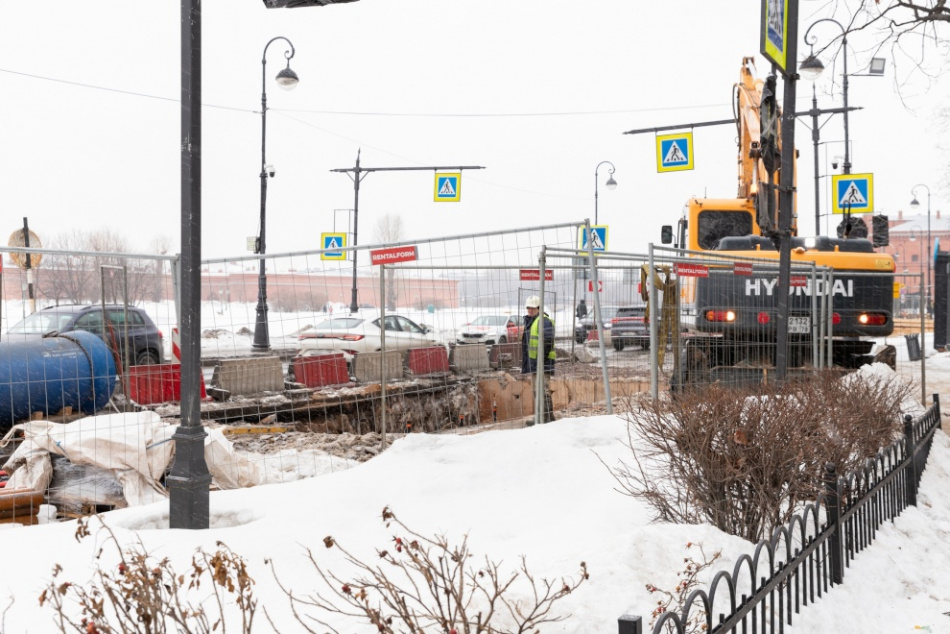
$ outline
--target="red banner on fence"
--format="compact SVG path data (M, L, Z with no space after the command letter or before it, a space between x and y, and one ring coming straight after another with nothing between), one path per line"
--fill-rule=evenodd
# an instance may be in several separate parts
M807 276L796 276L794 275L790 277L790 287L807 287Z
M372 265L390 264L417 260L417 253L416 246L402 246L370 251L371 261Z
M750 262L734 262L734 275L740 275L751 276L753 273L753 264Z
M683 263L674 263L674 270L677 276L686 277L708 277L708 267L704 265Z
M540 281L540 269L520 269L519 276L521 281ZM545 269L545 281L553 281L553 269Z

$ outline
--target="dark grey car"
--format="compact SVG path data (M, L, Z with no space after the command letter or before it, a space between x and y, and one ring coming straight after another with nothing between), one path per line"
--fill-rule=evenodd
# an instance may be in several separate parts
M648 349L650 345L650 335L648 323L646 317L646 305L620 307L611 321L611 339L613 346L617 351L621 351L627 346L639 345L642 349Z
M594 312L592 306L591 311L583 318L577 321L574 331L575 339L576 343L583 344L588 338L590 332L597 329L594 319ZM605 330L610 330L612 326L612 320L619 308L618 306L602 306L603 322Z
M125 307L121 305L92 305L60 305L38 310L11 328L7 334L10 338L38 338L53 332L64 334L76 330L84 330L97 335L112 349L120 354L121 359L125 361L126 322L128 325L128 340L132 354L128 356L129 365L142 365L159 364L163 362L163 335L144 310L136 307Z

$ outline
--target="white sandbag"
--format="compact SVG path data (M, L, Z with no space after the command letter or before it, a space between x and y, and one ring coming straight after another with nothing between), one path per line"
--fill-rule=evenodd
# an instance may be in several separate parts
M205 460L213 479L213 483L220 489L230 489L250 487L258 485L262 482L262 475L257 463L239 454L235 451L231 442L224 434L221 429L206 429L208 435L205 441Z
M173 460L174 450L173 434L179 425L165 423L155 411L139 412L87 417L70 423L62 424L45 421L32 421L15 426L7 436L11 437L15 430L23 431L24 439L4 466L12 475L8 487L24 487L43 492L49 487L53 471L48 454L63 456L74 465L89 465L109 471L121 483L125 500L130 507L146 504L168 497L161 480ZM204 441L205 460L214 483L220 490L256 486L262 482L261 471L256 463L236 451L221 429L206 429L207 435ZM100 499L97 503L108 504L113 503ZM96 487L84 487L89 491Z
M49 452L43 449L34 450L29 448L25 448L21 445L2 467L11 474L5 486L7 490L23 488L33 491L45 491L52 479L52 465Z

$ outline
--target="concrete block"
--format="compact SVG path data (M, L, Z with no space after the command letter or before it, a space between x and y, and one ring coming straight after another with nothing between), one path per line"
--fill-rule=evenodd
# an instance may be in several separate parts
M229 359L222 359L215 368L211 381L212 385L227 391L234 395L252 395L264 392L278 392L284 390L284 377L281 361L278 356Z
M383 353L379 352L356 354L353 358L353 375L357 381L363 383L380 381L382 372L385 368L385 381L389 381L403 378L403 351L387 351L384 358Z
M410 373L415 376L420 376L433 374L448 373L449 369L448 355L445 347L441 346L434 347L414 348L407 350L407 364Z
M295 357L292 361L292 365L296 379L304 386L312 388L349 383L349 376L347 364L342 353L334 353L332 354Z
M496 344L491 347L490 356L490 364L492 368L504 369L511 368L521 368L522 356L521 342L515 343Z
M450 365L454 367L458 372L470 372L490 369L489 354L489 350L483 345L476 344L474 345L457 345L453 347Z

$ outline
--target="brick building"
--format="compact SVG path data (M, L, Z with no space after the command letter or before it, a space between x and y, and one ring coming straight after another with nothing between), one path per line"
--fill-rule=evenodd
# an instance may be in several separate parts
M938 248L944 252L950 250L950 218L944 218L939 210L935 210L929 218L930 240L930 270L928 270L928 217L926 213L910 215L898 210L896 217L889 215L889 245L881 250L895 257L897 273L923 274L924 285L928 284L928 272L931 287L933 283L932 259ZM902 295L906 297L920 296L920 288L916 281L906 280Z
M325 275L321 273L288 272L284 273L267 273L268 302L272 309L285 311L320 310L327 302L350 305L353 282L352 275ZM431 305L437 308L453 308L459 305L459 282L451 279L434 279L410 277L404 273L398 273L394 278L396 307L424 308ZM239 270L227 269L222 265L213 265L203 269L201 299L205 300L256 303L258 291L258 277L256 265ZM18 300L27 298L27 282L25 272L15 266L7 257L3 260L2 300ZM169 274L148 273L153 277L146 297L136 298L154 301L170 299L174 291ZM363 305L380 306L378 277L357 277L358 302ZM34 294L38 307L57 303L56 298L44 295L42 276L50 273L41 268L34 273ZM82 301L98 301L91 297Z

